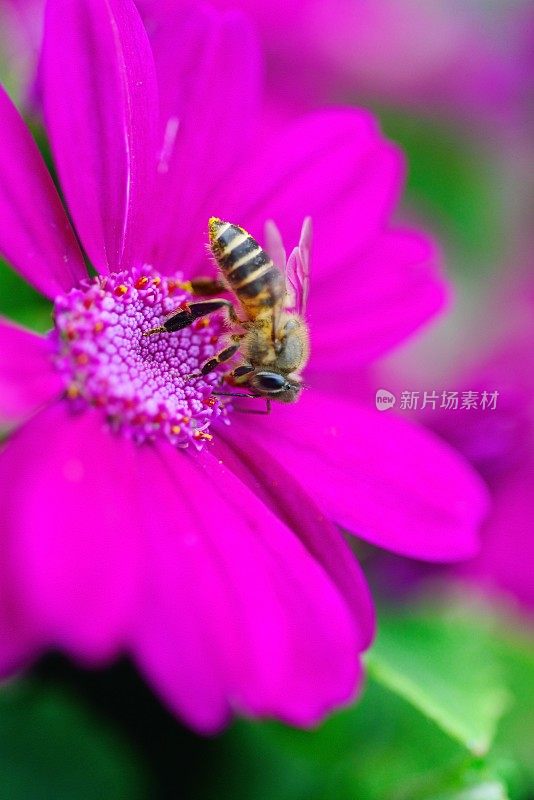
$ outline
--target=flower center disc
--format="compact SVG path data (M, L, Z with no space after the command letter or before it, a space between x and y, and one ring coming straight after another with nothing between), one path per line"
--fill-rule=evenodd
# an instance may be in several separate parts
M140 443L162 437L177 446L186 446L192 441L197 447L210 437L207 431L212 420L227 410L210 395L220 378L215 374L189 380L184 377L195 371L214 354L219 337L224 333L224 322L220 316L200 319L194 325L179 332L143 336L143 332L160 325L163 319L192 298L180 276L168 277L146 270L121 273L86 281L82 286L57 299L54 310L57 368L64 377L67 396L77 410L91 405L102 408L111 427L124 433Z

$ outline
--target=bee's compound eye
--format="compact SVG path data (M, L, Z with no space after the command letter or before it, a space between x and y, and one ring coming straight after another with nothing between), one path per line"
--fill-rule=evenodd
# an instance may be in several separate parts
M287 387L287 379L282 375L272 372L260 372L255 375L254 383L257 388L263 391L273 393L279 392L285 390Z

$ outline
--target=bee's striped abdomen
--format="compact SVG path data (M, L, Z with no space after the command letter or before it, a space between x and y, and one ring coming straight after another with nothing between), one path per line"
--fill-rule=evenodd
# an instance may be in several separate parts
M280 269L274 265L271 259L254 238L240 227L212 217L209 222L210 247L226 280L252 319L266 309L271 308L281 301L285 293L284 279Z

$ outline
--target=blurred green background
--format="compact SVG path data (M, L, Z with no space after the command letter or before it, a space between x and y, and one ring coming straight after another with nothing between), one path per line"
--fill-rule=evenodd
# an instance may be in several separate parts
M0 796L17 800L184 798L214 800L382 800L497 800L532 797L534 782L534 744L531 700L534 657L530 643L518 625L464 598L420 601L398 610L381 609L378 641L367 656L368 678L363 696L355 706L339 712L315 731L298 731L273 722L236 721L226 733L212 739L199 737L186 730L162 708L127 662L104 671L80 671L58 656L49 656L28 677L4 686L0 698Z

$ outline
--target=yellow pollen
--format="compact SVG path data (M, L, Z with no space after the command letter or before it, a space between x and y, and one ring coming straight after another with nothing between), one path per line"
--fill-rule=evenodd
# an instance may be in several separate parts
M159 276L155 276L152 280L153 285L157 286L161 283L161 279Z
M184 424L188 424L190 421L190 417L186 416L182 416L182 423Z
M191 281L187 281L185 282L181 282L174 285L185 291L189 293L193 293L193 289Z
M195 439L211 441L214 437L210 434L198 430L193 433Z
M68 398L73 399L77 398L79 396L80 392L78 388L75 384L72 384L68 386L66 393Z
M175 425L171 426L171 432L176 435L178 435L181 431L181 426L179 425Z
M199 319L196 324L197 329L205 328L209 326L211 322L206 318L202 318L204 319Z
M135 287L139 289L146 287L149 281L148 277L144 276L142 276L135 282Z
M101 331L104 329L104 325L102 321L97 321L95 324L93 329L95 333L103 332Z
M120 284L115 288L114 292L116 296L123 296L128 290L127 286L124 284Z

